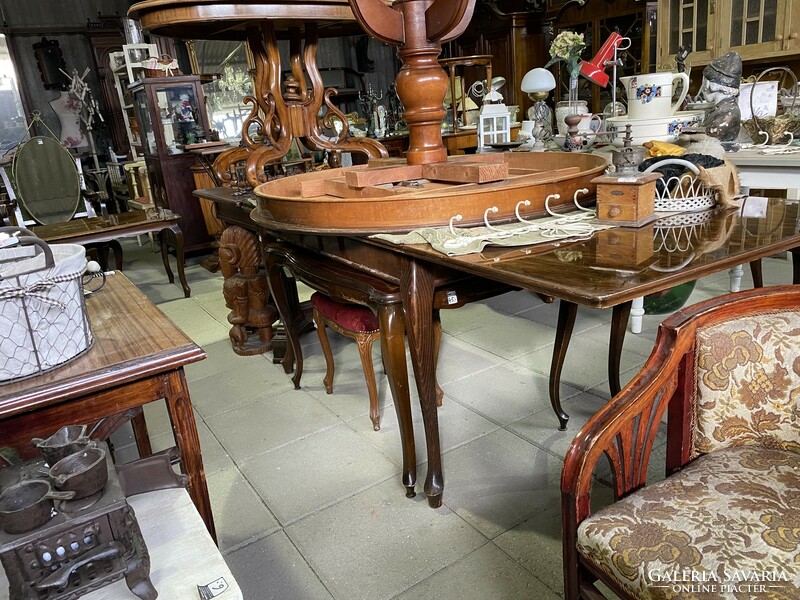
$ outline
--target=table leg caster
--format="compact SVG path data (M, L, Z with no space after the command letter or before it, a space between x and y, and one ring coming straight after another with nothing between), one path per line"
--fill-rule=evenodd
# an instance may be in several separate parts
M439 494L434 496L428 496L428 503L431 508L438 508L442 506L443 498L443 494Z

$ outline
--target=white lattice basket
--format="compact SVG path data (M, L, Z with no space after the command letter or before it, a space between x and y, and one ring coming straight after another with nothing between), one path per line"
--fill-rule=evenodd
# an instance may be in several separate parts
M694 212L707 210L713 208L716 204L716 192L704 185L698 176L700 172L697 166L690 162L682 159L668 159L654 164L646 169L645 173L653 172L656 167L671 164L677 164L686 167L691 173L686 173L680 176L674 176L664 180L662 186L656 186L656 194L654 208L655 212Z
M84 301L82 277L87 265L84 246L73 244L48 245L37 237L21 237L18 245L0 249L0 382L39 374L55 367L79 355L91 346L92 338Z

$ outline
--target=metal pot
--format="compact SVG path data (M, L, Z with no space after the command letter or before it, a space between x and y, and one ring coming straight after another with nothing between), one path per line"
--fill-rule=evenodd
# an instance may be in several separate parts
M85 498L103 489L108 481L108 472L106 462L106 450L93 444L60 460L49 469L49 475L57 489L64 491L74 491L74 499L80 499Z
M74 492L59 492L53 491L48 481L35 479L21 482L6 489L0 496L0 526L9 533L17 534L26 532L34 529L49 521L54 515L54 499L61 500L70 500L75 496Z
M86 425L72 425L63 427L46 439L34 438L30 441L41 453L48 465L52 466L61 459L86 447L90 440L86 432Z

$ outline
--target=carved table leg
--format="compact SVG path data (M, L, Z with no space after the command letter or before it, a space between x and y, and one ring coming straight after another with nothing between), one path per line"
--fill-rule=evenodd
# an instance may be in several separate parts
M403 455L403 468L402 481L407 490L406 496L410 498L415 496L416 468L416 459L410 400L410 394L405 352L405 324L401 305L392 304L379 306L380 338L383 361L391 390L398 421Z
M792 257L793 275L792 284L796 285L800 284L800 248L796 248L791 250Z
M180 453L181 472L189 476L188 489L190 495L212 538L217 541L211 505L204 470L198 433L183 368L170 372L166 379L167 393L165 399L177 447Z
M176 254L176 260L179 279L186 298L190 297L191 290L187 283L185 275L184 237L182 231L177 223L172 223L168 230L174 243ZM171 275L171 270L168 269L168 275L170 278L170 282L175 282ZM168 257L164 256L165 263L168 263ZM162 247L162 255L163 253L163 245Z
M565 430L569 417L563 410L560 401L560 386L562 369L571 337L577 313L577 304L564 300L560 300L559 311L555 341L549 379L549 394L552 407L559 421L559 430Z
M620 380L620 368L622 351L627 325L631 310L632 302L628 301L613 307L608 360L608 371L610 391L612 396L618 394L621 389Z
M753 288L763 288L763 282L762 263L760 258L749 263L750 268L753 281Z
M441 506L444 487L438 424L433 337L433 307L434 285L432 272L423 264L409 257L401 257L400 286L412 364L416 379L425 430L428 455L428 471L424 487L430 506L434 508Z
M284 326L288 342L285 354L281 362L286 373L290 372L292 365L296 358L295 372L292 378L295 388L299 390L303 367L303 358L302 351L299 341L299 325L302 317L298 315L287 294L287 287L290 285L284 272L281 258L273 253L266 251L265 256L266 271L270 294L275 303Z

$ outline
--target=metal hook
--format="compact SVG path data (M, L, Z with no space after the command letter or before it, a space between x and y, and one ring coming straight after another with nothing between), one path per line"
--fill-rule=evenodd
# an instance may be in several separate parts
M463 218L462 214L457 214L449 219L449 228L452 235L455 236L460 235L456 231L454 227L454 221L456 221L460 222Z
M759 131L757 135L764 136L764 142L754 144L754 147L764 147L768 145L769 139L769 135L767 132L763 131Z
M560 199L560 194L551 194L546 197L545 202L545 208L548 213L549 214L554 217L560 217L563 216L559 214L550 209L549 204L550 199L553 198L557 200Z
M588 188L582 188L575 191L573 198L573 202L577 208L582 211L590 212L594 210L590 208L585 208L580 205L577 200L578 194L588 194L589 192Z
M519 211L521 206L531 206L531 201L526 199L517 203L515 207L515 213L516 217L521 223L530 224L535 224L531 221L527 220L522 217Z
M497 228L491 225L488 220L488 216L489 212L496 213L499 211L498 206L492 206L494 207L487 208L484 214L484 222L487 228L494 231L502 231Z

